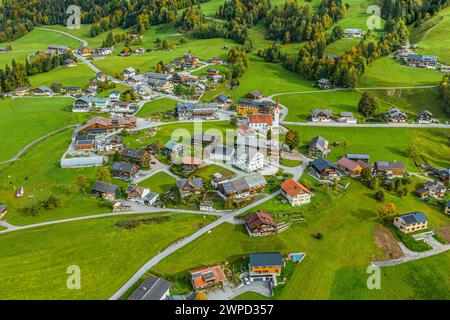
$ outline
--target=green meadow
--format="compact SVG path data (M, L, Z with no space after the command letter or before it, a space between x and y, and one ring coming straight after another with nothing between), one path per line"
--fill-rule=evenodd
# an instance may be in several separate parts
M162 112L170 111L175 109L177 105L177 102L173 100L166 98L163 98L145 103L142 108L141 108L137 114L138 117L143 117L145 118L154 116Z
M26 225L46 221L63 219L72 217L111 212L110 205L89 195L90 186L95 179L97 168L64 169L60 168L60 161L61 157L68 147L72 136L72 130L67 130L50 137L36 145L18 160L0 171L0 198L4 204L8 205L7 221L15 225ZM34 214L24 212L23 208L35 204L39 201L47 199L51 195L63 201L63 206L51 210L43 209ZM79 175L84 175L88 180L89 184L85 194L75 182ZM22 186L26 192L24 198L15 198L15 191Z
M171 188L175 186L176 181L175 178L166 173L162 172L160 172L156 174L138 184L141 186L145 187L150 188L151 191L154 192L161 194L171 190Z
M442 80L443 74L435 70L412 67L402 65L400 61L395 59L391 56L386 56L376 60L367 68L365 72L360 78L358 83L358 87L383 87L406 86L422 86L437 85Z
M49 31L41 30L33 30L22 37L12 42L2 43L1 47L6 47L8 45L12 45L12 52L0 53L0 67L4 67L5 64L10 64L13 59L19 62L24 63L27 57L39 50L45 50L50 45L63 45L74 49L79 48L80 42L61 34Z
M16 99L4 99L0 100L0 117L2 121L0 128L0 134L4 137L3 142L0 146L0 162L7 160L14 156L23 148L31 142L51 132L71 124L81 123L86 119L87 115L69 112L72 104L72 99L66 98L18 98Z
M47 72L34 75L30 77L30 83L32 87L39 87L40 85L44 85L49 86L53 83L61 83L65 87L74 86L76 87L87 88L90 81L94 79L96 75L95 72L83 63L79 63L76 67L61 67Z
M293 126L288 126L298 132L301 140L300 151L307 152L307 147L313 137L320 135L329 141L332 152L327 156L331 161L337 161L347 153L366 154L370 154L372 162L379 161L405 161L408 170L413 171L418 171L414 164L412 159L409 158L407 150L413 142L420 146L419 153L417 159L419 163L426 162L441 168L446 168L450 166L450 148L448 141L450 134L450 130L440 129L412 128L355 128L345 127L341 128L323 127ZM333 142L341 142L340 146L336 147L332 146ZM347 141L347 146L341 146L343 141Z
M383 252L374 244L374 228L380 225L377 210L378 204L373 195L374 191L361 186L359 182L353 181L348 189L338 194L333 191L314 187L313 191L319 193L327 192L328 198L317 207L302 213L307 222L295 224L289 229L275 236L260 238L249 238L243 226L224 224L204 235L160 262L153 270L169 276L184 274L188 270L196 267L240 259L252 252L265 251L280 251L284 254L292 252L307 252L304 262L296 266L293 276L282 286L276 290L276 299L429 299L439 297L443 299L450 297L448 289L448 281L434 281L435 274L425 271L429 267L446 280L445 271L439 268L439 263L448 263L450 256L446 254L413 263L423 266L415 277L416 281L406 281L412 277L405 275L397 278L401 270L410 270L407 265L391 268L383 269L382 290L369 290L366 286L367 275L366 270L372 260L382 258ZM421 209L432 219L433 226L440 226L449 224L449 218L433 207L426 205L411 195L407 195L408 201L401 200L395 195L387 195L386 202L395 201L399 212ZM321 232L324 238L318 240L311 235ZM256 294L243 295L248 298L259 298ZM426 285L427 281L431 283L431 288ZM254 210L265 208L262 205ZM420 283L420 288L415 287Z
M199 215L178 214L150 215L101 218L49 226L3 234L0 234L0 298L5 299L101 299L106 300L128 280L146 261L171 244L184 237L195 232L202 226L213 221L213 218ZM66 282L70 274L66 273L68 266L79 266L81 273L81 290L71 290L67 288ZM128 219L144 219L166 217L162 222L150 221L131 229L120 228L116 224Z
M429 55L434 55L438 56L440 62L449 65L450 63L450 39L449 35L450 29L450 7L444 9L439 13L437 17L433 17L433 19L443 17L437 24L428 29L421 35L421 39L418 43L419 49L416 51L419 53Z

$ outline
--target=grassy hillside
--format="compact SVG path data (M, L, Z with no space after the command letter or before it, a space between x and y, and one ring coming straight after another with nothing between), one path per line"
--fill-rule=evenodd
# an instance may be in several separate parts
M72 104L72 99L64 98L36 98L32 99L26 98L19 98L17 99L4 99L0 100L0 117L2 121L0 128L0 135L4 136L2 144L0 144L0 162L8 159L12 157L28 144L36 139L41 137L46 134L71 124L79 123L85 119L87 115L82 115L69 112Z
M147 216L101 218L52 226L0 235L0 257L2 261L0 268L0 299L107 299L120 288L143 263L172 243L198 230L203 224L212 222L212 218L198 215L169 215L167 221L144 224L132 229L117 228L116 223L129 219L161 217L159 215L145 215ZM81 275L81 290L69 290L65 284L69 276L65 270L72 265L80 266Z

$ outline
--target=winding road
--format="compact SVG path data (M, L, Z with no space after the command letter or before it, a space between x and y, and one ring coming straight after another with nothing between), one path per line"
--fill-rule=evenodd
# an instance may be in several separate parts
M14 226L5 221L0 221L0 225L8 229L0 231L0 234L5 233L51 225L100 218L115 216L122 216L149 213L157 213L166 212L200 214L204 215L209 214L217 216L218 219L197 231L193 234L171 245L160 252L148 261L132 275L128 281L110 297L110 300L117 300L127 292L148 270L156 265L162 260L176 251L180 249L224 223L236 223L236 217L249 210L279 195L282 192L279 190L241 209L230 211L210 212L206 212L191 210L184 210L165 208L143 207L133 206L133 211L122 213L112 213L100 214L57 220L22 226ZM414 127L449 128L449 125L405 124L358 124L324 123L286 122L284 120L288 113L288 108L282 105L282 110L281 123L290 125L307 126L340 127L395 127L399 128ZM340 88L328 90L311 90L305 91L276 93L268 96L265 100L272 100L279 96L297 94L313 94L334 91L347 91L353 89ZM24 152L37 143L59 132L78 125L72 125L57 130L46 135L32 142L22 149L17 155L10 159L2 162L0 164L16 161ZM310 159L304 157L301 165L293 168L281 166L284 170L292 174L295 180L299 179L307 168ZM377 90L423 88L433 88L436 86L407 86L405 87L387 87L365 88L355 88L361 90ZM84 46L88 46L88 42L69 33L62 31L45 28L35 27L37 29L61 33L69 37L80 41ZM97 74L100 70L84 57L77 54L75 55ZM168 124L166 123L152 123L145 124L143 128L148 128ZM172 95L161 95L164 97L178 101L186 101ZM109 76L112 81L129 86L129 84L121 80ZM146 178L159 172L166 171L167 168L153 171ZM380 262L374 262L375 265Z

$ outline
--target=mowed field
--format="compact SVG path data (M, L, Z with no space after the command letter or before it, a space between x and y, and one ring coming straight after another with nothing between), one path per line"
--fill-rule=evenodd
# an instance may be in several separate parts
M63 87L67 87L71 86L80 87L84 89L88 87L89 82L94 79L96 75L95 72L83 63L79 63L76 67L61 67L47 72L34 75L29 78L30 80L31 87L38 87L42 85L49 86L53 83L61 83Z
M375 227L379 226L377 208L379 204L375 200L373 196L374 191L361 186L359 182L353 180L348 190L336 195L331 189L326 192L331 195L320 210L312 210L303 214L307 222L298 224L278 235L264 238L249 238L244 227L227 224L221 225L165 259L155 267L154 271L169 275L180 275L192 268L237 260L252 252L265 251L280 251L285 254L292 252L307 252L307 258L295 268L295 272L283 289L278 289L276 299L429 299L438 297L442 299L449 298L448 281L444 270L438 266L440 262L449 263L449 254L443 255L433 260L426 259L420 262L420 273L415 273L414 282L408 281L412 276L402 274L396 270L411 270L408 265L383 270L382 290L370 290L366 288L367 275L366 270L372 259L378 259L384 255L373 241ZM387 195L386 202L395 201L400 213L417 208L424 210L432 220L433 226L448 225L450 219L432 206L428 207L409 194L407 202L393 195ZM311 235L319 231L324 237L319 241ZM447 280L434 281L437 274ZM243 296L249 298L259 298L253 294ZM426 267L431 268L435 273L427 272ZM420 290L415 286L420 283ZM322 192L315 188L314 192ZM264 209L264 205L256 209ZM430 286L425 285L429 280Z
M70 112L72 103L72 99L68 98L19 98L15 99L4 99L0 100L0 133L3 137L3 141L0 145L0 162L7 160L11 158L32 141L58 129L62 128L68 125L80 123L86 119L86 115L82 115Z
M438 85L444 74L434 70L421 68L409 67L405 65L402 65L400 61L395 59L391 56L387 56L376 60L367 68L365 72L360 78L358 83L358 87L384 87L407 86L423 86Z
M405 161L408 170L416 172L417 168L409 157L407 151L412 142L416 142L420 147L418 159L419 163L426 162L441 168L446 168L450 166L450 147L447 142L450 136L450 130L441 129L411 128L346 128L291 126L288 127L295 130L300 134L301 144L300 151L307 153L307 147L313 137L320 135L329 141L332 151L328 156L331 161L337 161L347 153L368 154L371 156L371 162L380 161ZM337 147L331 146L335 141L342 143ZM342 146L343 140L348 142L347 147Z
M438 56L440 62L449 65L450 63L450 35L449 37L450 29L450 6L440 12L438 15L439 16L444 18L436 25L427 30L418 44L419 48L416 52L428 55L434 55Z
M39 50L45 50L50 45L62 45L67 46L73 49L78 49L80 42L67 36L49 31L39 30L33 30L22 37L12 42L4 43L0 45L5 48L8 44L12 46L12 52L0 53L0 67L3 68L6 64L10 64L13 59L17 62L25 63L26 58L31 54L32 54Z
M205 224L213 222L213 218L199 215L168 215L167 221L157 222L150 222L131 229L119 228L116 224L127 219L136 219L157 218L163 215L153 215L102 218L50 226L4 234L0 234L0 299L107 299L127 281L144 263L158 252L180 239L196 231ZM69 266L79 266L81 273L81 290L69 290L66 285L69 275L66 271Z
M289 108L289 112L285 120L295 122L306 122L313 109L328 109L333 111L336 117L341 112L353 112L355 117L359 118L358 109L358 104L361 98L362 91L368 91L377 98L380 115L385 113L391 108L395 106L406 113L410 122L415 122L417 114L426 109L433 113L434 117L442 122L449 121L449 115L445 112L446 106L440 97L437 88L419 88L415 89L391 89L383 90L379 89L367 90L323 91L307 92L300 94L279 95L280 103Z
M137 114L138 117L150 117L159 113L168 111L175 110L177 103L176 101L166 98L163 98L145 103L142 107Z
M60 169L60 158L67 149L72 138L72 130L67 130L51 137L37 144L17 161L10 165L3 168L0 172L0 198L8 207L8 213L5 219L15 225L24 225L79 216L111 212L110 205L89 195L90 187L95 179L97 168L68 169ZM43 209L33 215L24 212L23 208L46 199L51 195L63 201L63 206L50 210ZM90 182L85 194L75 182L79 175L84 175ZM15 191L22 186L26 195L19 199L15 197Z

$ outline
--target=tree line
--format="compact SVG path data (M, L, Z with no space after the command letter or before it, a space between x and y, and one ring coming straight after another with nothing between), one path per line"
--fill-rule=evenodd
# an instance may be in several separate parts
M448 6L449 2L448 0L428 0L424 1L410 0L383 0L381 14L384 19L389 20L394 20L401 19L405 21L405 23L409 25L415 23L417 26L421 24L422 19L427 19L438 12L444 7Z
M13 60L10 67L7 63L4 69L0 69L0 92L10 92L21 86L29 86L30 82L27 76L50 71L63 65L65 60L70 58L75 59L72 53L70 52L58 55L48 55L43 52L39 52L31 59L27 58L25 63L19 63Z
M14 40L32 30L34 26L47 25L66 25L68 17L66 10L71 5L79 6L81 10L80 23L85 24L91 24L90 35L94 36L117 27L132 28L137 34L145 31L152 25L174 22L177 18L177 10L191 6L205 1L205 0L82 0L57 0L47 1L25 0L3 0L1 6L0 11L0 38L1 42Z
M273 10L270 11L265 19L265 23L268 29L266 37L269 39L283 41L283 43L308 41L316 38L318 34L323 32L345 16L348 7L339 0L322 0L319 12L314 14L312 7L309 3L300 6L295 0L291 0L285 3L280 7L276 6Z

